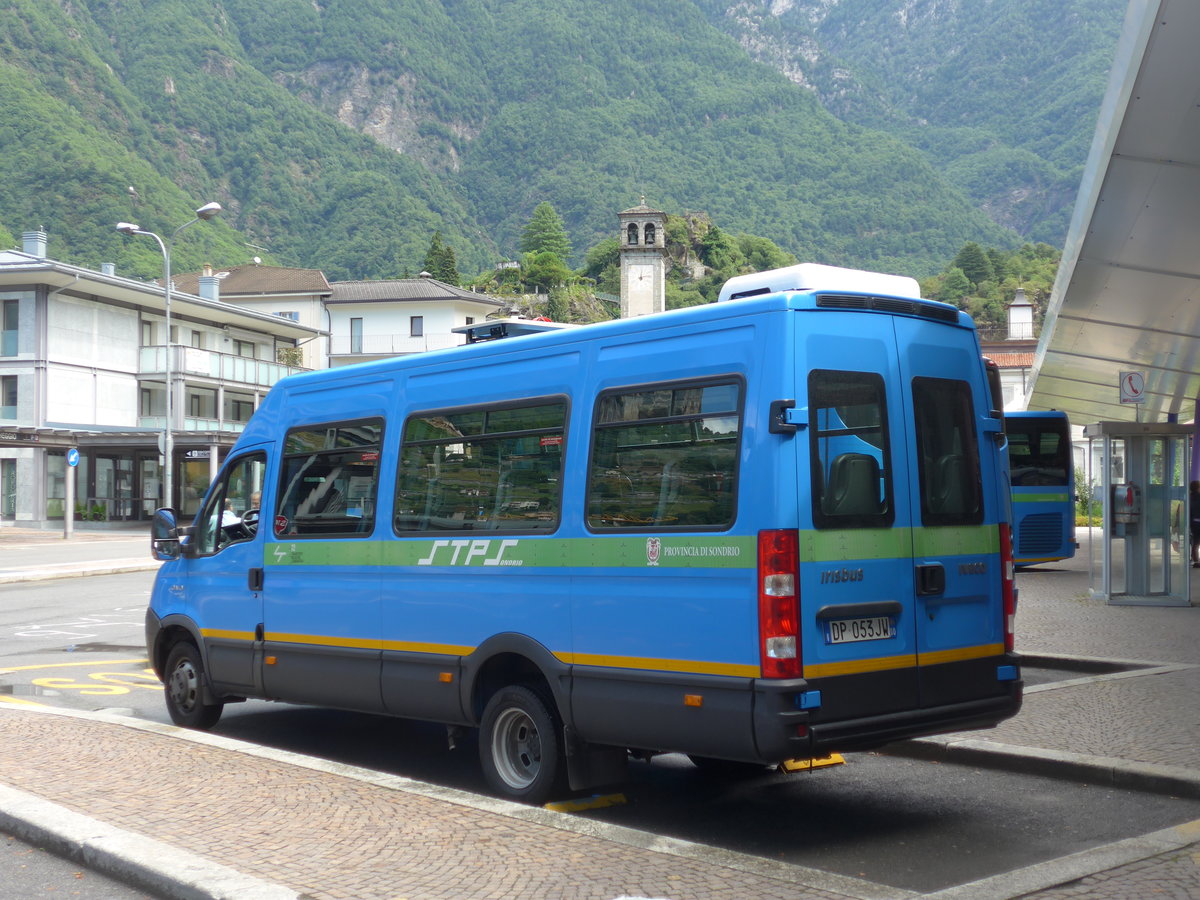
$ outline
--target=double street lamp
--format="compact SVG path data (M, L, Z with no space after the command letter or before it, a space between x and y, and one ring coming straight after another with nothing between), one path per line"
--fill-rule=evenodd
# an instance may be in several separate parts
M162 252L164 264L163 284L164 288L165 348L164 380L166 389L164 430L162 437L163 465L163 506L173 507L173 404L172 400L173 378L171 348L171 245L180 232L196 222L209 220L222 212L222 205L216 202L210 202L196 210L194 218L175 229L166 242L156 233L142 228L135 223L119 222L115 226L118 231L128 235L144 235L154 238Z

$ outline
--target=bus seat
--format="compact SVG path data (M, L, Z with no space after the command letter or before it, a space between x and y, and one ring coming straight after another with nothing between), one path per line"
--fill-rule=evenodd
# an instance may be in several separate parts
M874 457L868 454L847 452L835 457L830 469L829 481L823 497L823 510L826 515L837 516L863 516L878 515L881 511L880 494L880 467Z
M965 512L966 497L964 491L966 471L964 457L959 454L946 454L936 460L932 488L930 492L930 505L933 512L940 513L958 513Z

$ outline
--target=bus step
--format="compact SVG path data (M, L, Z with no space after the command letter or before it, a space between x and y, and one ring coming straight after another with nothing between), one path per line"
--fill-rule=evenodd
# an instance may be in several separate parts
M794 759L786 760L779 765L779 771L786 773L812 770L818 768L846 764L841 754L835 753L826 757L811 759Z
M622 805L628 803L626 798L622 793L605 795L594 795L588 798L583 798L572 800L551 802L543 805L545 809L558 812L576 812Z

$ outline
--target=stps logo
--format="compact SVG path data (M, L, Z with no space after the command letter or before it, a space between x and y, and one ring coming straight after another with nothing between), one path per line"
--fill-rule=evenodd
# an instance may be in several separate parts
M661 555L661 542L659 538L655 537L647 538L646 545L646 550L647 564L651 566L657 566Z

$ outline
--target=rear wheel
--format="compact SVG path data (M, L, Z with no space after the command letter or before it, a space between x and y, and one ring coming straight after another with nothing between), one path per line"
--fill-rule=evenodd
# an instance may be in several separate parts
M164 686L166 705L172 721L179 726L201 730L208 730L220 719L224 703L205 703L203 685L204 669L199 650L190 641L182 641L174 646L168 655L164 678Z
M560 788L565 767L559 726L551 705L529 687L511 684L494 694L486 705L480 726L480 752L483 771L490 787L499 794L521 801L536 804L543 803Z

